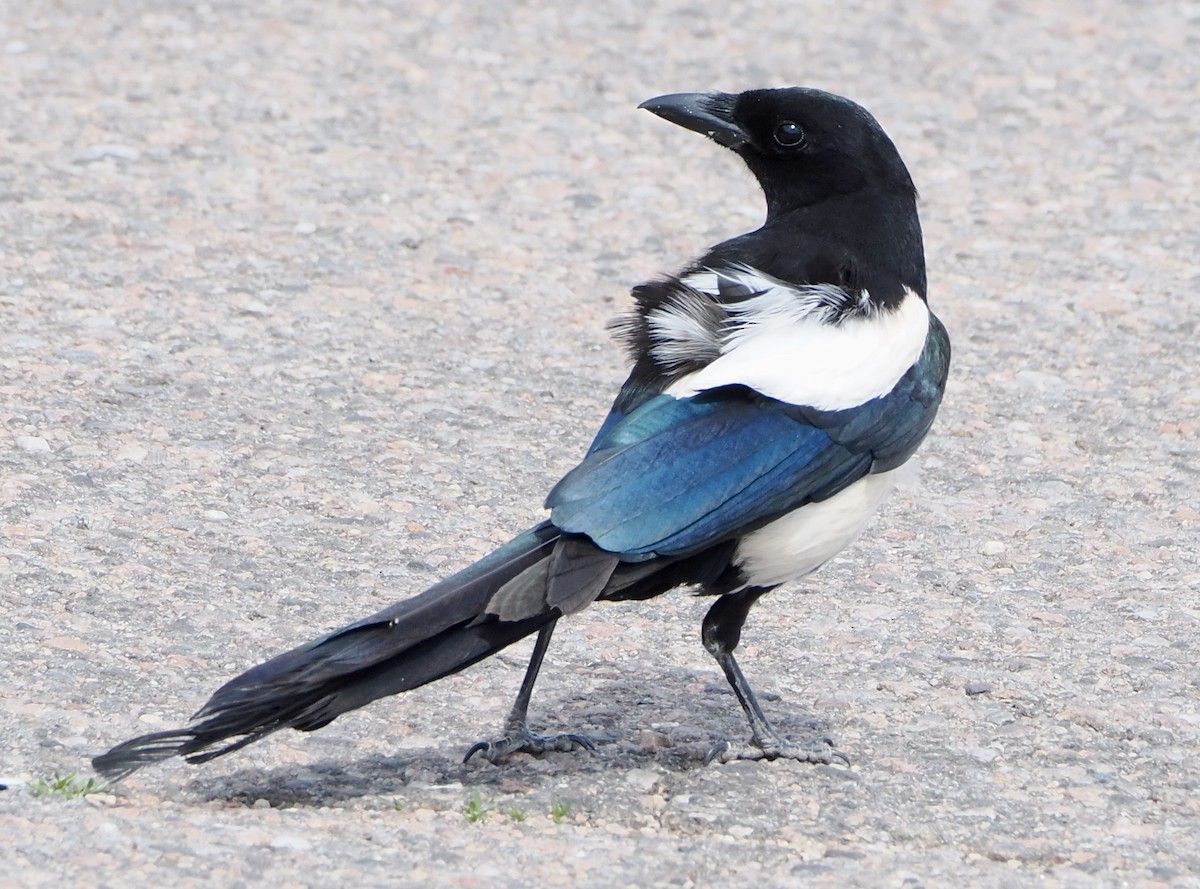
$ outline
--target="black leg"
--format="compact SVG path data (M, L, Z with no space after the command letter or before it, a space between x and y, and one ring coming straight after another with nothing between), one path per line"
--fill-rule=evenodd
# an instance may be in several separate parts
M534 735L529 730L527 722L528 710L533 688L550 641L556 622L551 622L540 630L524 677L505 724L505 736L497 741L480 741L470 748L464 758L464 764L478 752L493 763L515 752L541 753L553 750L568 751L581 747L590 750L596 749L594 743L587 737L575 734L563 734L551 736Z
M803 743L792 742L780 735L767 718L732 653L739 643L742 629L750 608L769 589L753 587L719 597L705 616L702 627L702 637L705 648L718 662L746 714L752 733L749 745L734 745L727 741L719 742L706 757L706 763L716 759L724 763L736 759L767 759L786 758L807 762L829 764L836 761L849 765L848 757L834 749L829 738L815 738Z

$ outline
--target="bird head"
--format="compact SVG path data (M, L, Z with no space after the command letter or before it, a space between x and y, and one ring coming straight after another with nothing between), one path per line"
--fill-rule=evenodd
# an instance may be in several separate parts
M875 188L915 200L915 187L894 145L872 115L853 101L820 90L797 88L751 90L740 93L681 93L655 97L639 106L671 122L703 134L740 155L759 182L767 199L769 217L838 196Z

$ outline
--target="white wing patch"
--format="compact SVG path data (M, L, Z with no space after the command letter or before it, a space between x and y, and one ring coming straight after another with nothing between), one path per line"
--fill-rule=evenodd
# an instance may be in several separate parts
M777 400L829 410L850 408L888 393L924 350L930 316L924 300L910 290L896 308L877 309L865 291L858 295L856 305L847 313L845 291L828 284L797 288L746 268L720 272L706 271L687 276L683 284L710 298L702 321L688 301L671 302L652 312L648 320L655 333L654 357L662 361L672 355L677 366L695 358L697 341L717 356L704 367L683 377L665 391L676 397L687 397L703 391L729 385L744 385ZM747 297L729 303L715 302L723 289L741 289ZM717 325L711 312L715 306L725 318Z

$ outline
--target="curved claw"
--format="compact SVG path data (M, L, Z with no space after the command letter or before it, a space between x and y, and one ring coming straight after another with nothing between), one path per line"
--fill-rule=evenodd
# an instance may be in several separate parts
M705 757L704 764L706 766L710 765L715 758L722 757L725 753L731 749L731 745L729 741L725 740L714 745ZM722 763L727 760L721 759Z
M492 746L492 743L488 741L480 741L471 746L465 755L462 762L466 764L476 753L487 750Z
M586 736L570 733L557 736L560 739L564 739L574 745L571 749L577 747L588 750L590 752L596 752L596 743Z

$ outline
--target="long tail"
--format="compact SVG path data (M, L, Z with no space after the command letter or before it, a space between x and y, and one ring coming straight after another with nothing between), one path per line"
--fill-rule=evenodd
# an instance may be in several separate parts
M297 647L254 667L222 686L195 716L190 727L136 737L93 759L95 771L115 781L146 765L177 755L195 764L234 751L277 730L288 727L308 731L322 727L340 715L382 697L409 690L458 671L532 633L572 608L555 602L553 554L561 536L557 528L543 522L470 567L419 594L316 641ZM615 565L615 558L602 575L601 588ZM599 591L594 580L586 598L592 599ZM496 619L498 601L506 602L500 619Z

